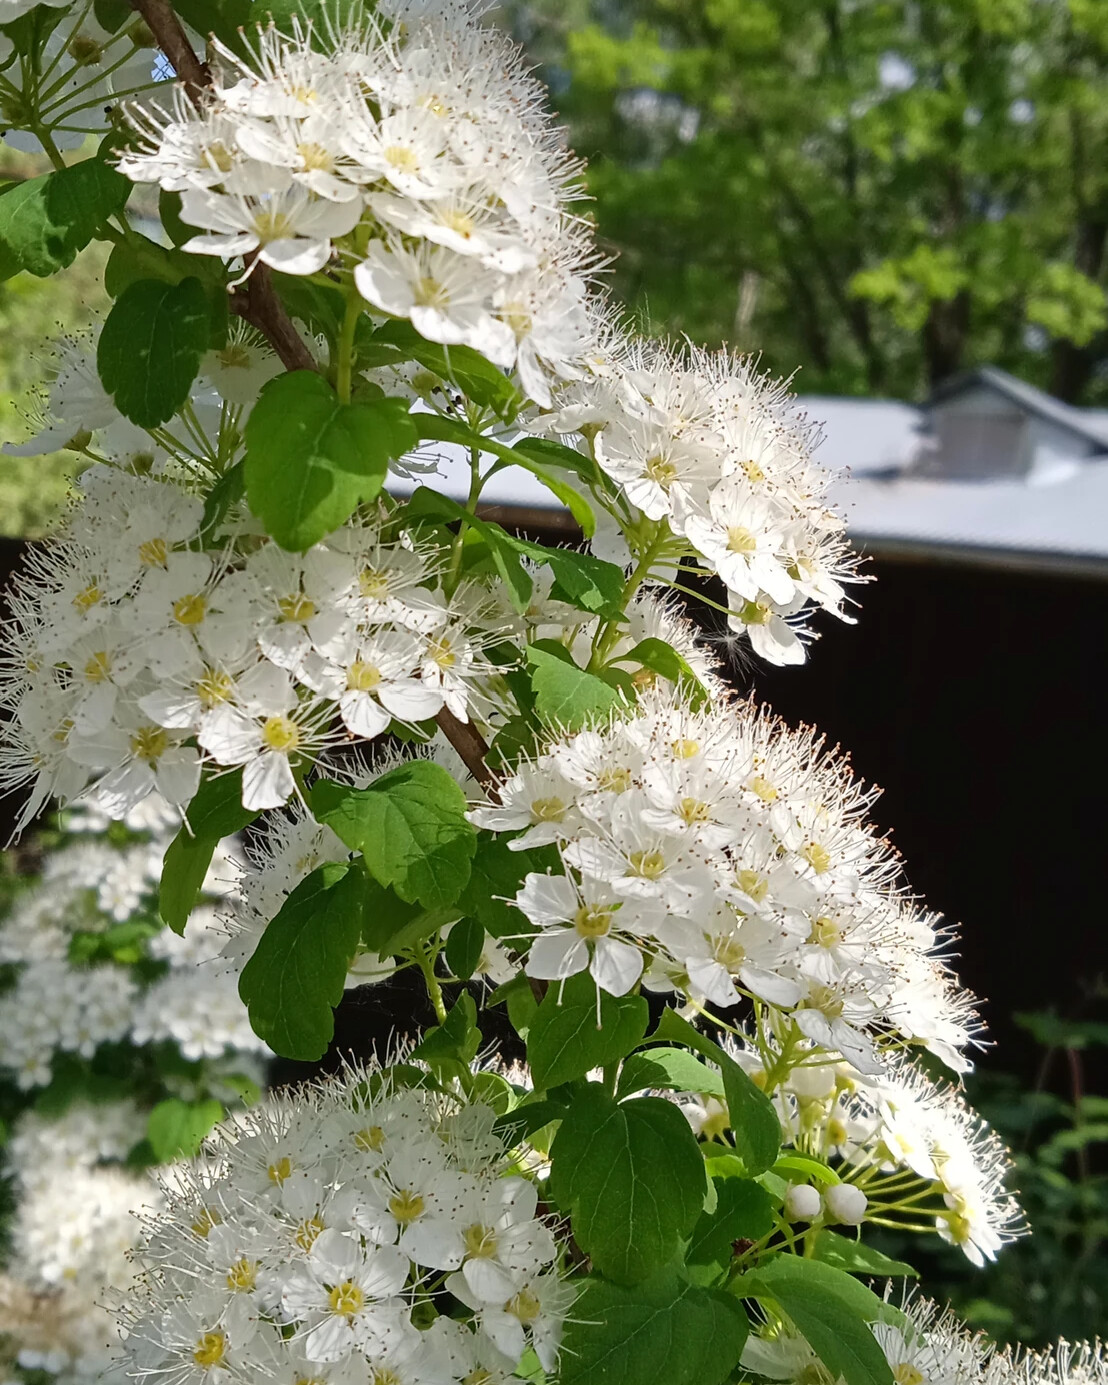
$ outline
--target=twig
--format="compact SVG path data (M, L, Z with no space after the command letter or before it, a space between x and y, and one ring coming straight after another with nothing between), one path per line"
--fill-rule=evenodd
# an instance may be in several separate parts
M470 722L462 722L444 707L437 716L438 725L449 742L459 755L472 775L479 783L491 801L499 802L499 777L487 766L486 759L489 748L481 735Z
M231 306L234 312L262 332L270 342L286 369L319 370L315 360L296 330L274 288L268 267L255 263L246 288L231 294ZM131 0L132 5L141 16L182 83L189 98L199 111L203 109L205 91L212 82L210 69L194 52L181 23L168 0Z
M211 85L211 74L207 65L196 56L178 17L167 0L132 0L133 7L141 15L176 74L182 81L191 100L199 107L204 89Z

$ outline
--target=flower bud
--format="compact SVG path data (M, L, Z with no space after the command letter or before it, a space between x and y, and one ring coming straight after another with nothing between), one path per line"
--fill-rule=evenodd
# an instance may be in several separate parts
M859 1225L865 1216L868 1200L863 1191L852 1184L842 1183L828 1188L824 1195L824 1206L829 1220L849 1225Z
M817 1189L809 1185L792 1185L787 1191L784 1201L785 1210L790 1221L812 1221L819 1215L821 1207L820 1197Z

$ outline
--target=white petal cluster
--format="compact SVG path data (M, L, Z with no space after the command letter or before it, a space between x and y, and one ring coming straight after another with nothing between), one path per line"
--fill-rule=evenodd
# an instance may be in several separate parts
M113 817L124 816L152 792L181 808L195 795L204 762L223 768L243 766L243 805L256 810L279 807L295 792L294 764L307 765L329 744L380 735L394 719L411 724L435 717L443 707L467 721L476 684L490 669L481 652L488 633L481 620L496 609L482 589L464 581L447 601L437 581L437 560L394 523L353 520L303 555L248 535L207 552L198 541L204 506L199 498L171 482L99 466L82 478L86 497L61 538L31 560L14 594L0 701L9 714L0 769L8 783L33 782L22 820L29 821L51 796L66 801L86 791Z
M247 1056L268 1052L251 1029L237 990L237 971L216 959L224 941L210 904L195 910L186 940L161 929L155 903L164 850L180 822L162 803L148 798L142 806L159 831L117 845L88 831L68 838L48 855L41 878L17 895L10 915L0 923L0 960L14 970L14 978L0 996L0 1067L9 1071L22 1091L50 1084L59 1053L92 1059L102 1045L126 1041L140 1045L171 1040L187 1059L214 1058L242 1067ZM220 852L205 885L208 895L221 893L232 863ZM97 943L118 937L125 950L115 960L97 953ZM149 962L164 964L152 973ZM95 821L70 825L96 827Z
M396 1381L400 1385L449 1385L469 1379L507 1381L530 1346L548 1371L556 1365L562 1321L573 1297L557 1269L558 1245L538 1211L535 1185L513 1171L494 1133L492 1108L422 1086L405 1086L388 1070L352 1069L338 1079L298 1091L294 1099L273 1098L234 1125L221 1126L205 1160L166 1179L167 1212L152 1222L137 1259L144 1283L128 1305L127 1374L137 1381L169 1380L187 1385L247 1378ZM441 1316L445 1290L458 1306L455 1316Z
M643 532L645 520L662 527L652 537L642 536L651 572L662 574L687 555L720 579L727 590L730 629L748 638L753 651L775 665L804 662L805 614L818 607L845 621L843 581L852 580L854 565L843 536L843 521L824 498L832 476L812 459L818 433L792 406L785 387L758 373L753 359L689 347L677 350L658 342L618 339L589 375L561 390L553 409L533 425L545 432L557 432L591 455L622 501L624 527Z
M512 850L556 844L565 874L529 873L515 903L536 932L520 931L529 944L525 969L530 976L558 982L587 968L603 990L622 995L641 979L651 987L676 989L694 1003L728 1007L748 995L784 1017L785 1030L847 1060L862 1072L882 1072L874 1044L887 1034L928 1046L956 1069L967 1066L961 1052L973 1038L968 1003L937 954L945 941L933 918L918 911L900 882L898 861L864 816L875 795L855 780L847 764L809 731L794 732L748 703L718 702L696 713L655 690L626 718L555 741L501 785L499 804L473 808L470 818L481 827L513 833Z
M182 220L201 231L182 248L252 265L255 259L287 273L307 276L323 269L337 249L365 303L383 314L408 319L424 338L444 345L468 345L505 370L515 368L525 393L542 405L551 403L551 381L578 374L590 330L584 304L591 253L584 232L568 209L579 193L578 170L552 132L540 87L527 75L514 48L459 5L435 15L407 13L391 24L386 14L342 33L268 30L257 36L249 64L222 48L202 112L180 96L171 114L137 118L142 146L118 163L127 176L182 194Z

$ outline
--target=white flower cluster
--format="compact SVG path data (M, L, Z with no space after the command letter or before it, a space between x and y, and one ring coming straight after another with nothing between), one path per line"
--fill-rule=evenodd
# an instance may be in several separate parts
M832 1060L809 1043L791 1050L792 1065L772 1092L787 1146L835 1165L844 1182L820 1193L803 1183L792 1187L787 1205L794 1220L858 1223L868 1217L925 1229L929 1221L942 1238L957 1246L978 1268L994 1258L1005 1243L1027 1233L1028 1227L1008 1186L1014 1166L1005 1145L953 1086L933 1080L901 1053L886 1054L882 1073L865 1077L848 1064ZM746 1035L741 1044L726 1039L725 1048L761 1087L771 1073L782 1071L780 1044L765 1026L758 1035ZM680 1099L696 1132L711 1139L727 1126L726 1109L711 1097L691 1096ZM844 1200L854 1199L857 1216L848 1214Z
M104 1305L105 1292L125 1290L132 1278L127 1258L139 1232L136 1215L157 1213L161 1200L147 1178L101 1162L122 1159L142 1135L142 1121L133 1102L94 1104L77 1102L53 1120L29 1111L19 1119L5 1153L6 1169L14 1181L16 1208L10 1227L9 1271L0 1276L0 1333L14 1365L27 1371L46 1371L63 1385L96 1377L109 1370L119 1337Z
M173 806L186 806L198 788L202 763L243 768L243 805L256 810L279 807L295 792L294 766L338 741L377 737L393 721L418 723L447 708L462 721L469 717L475 682L491 670L482 656L482 620L497 608L485 589L463 581L448 601L437 586L437 558L386 521L352 520L303 556L253 536L210 552L200 550L198 536L204 508L199 498L169 482L99 466L81 478L86 497L62 538L31 559L14 594L0 702L10 712L1 767L9 783L34 782L22 819L29 821L51 796L66 801L87 790L113 817L123 815L154 790Z
M144 147L122 157L118 166L130 177L182 193L182 219L203 231L183 245L186 251L262 262L289 274L310 275L322 269L336 248L353 267L355 288L373 309L410 320L424 338L447 345L467 344L504 369L516 368L525 391L540 404L550 403L550 379L577 373L588 325L584 304L590 254L587 237L566 209L578 194L576 166L555 138L538 88L508 40L477 24L461 4L432 17L387 14L334 38L334 52L318 52L321 33L265 31L258 36L248 64L221 47L210 95L199 113L180 95L172 113L136 119Z
M56 151L78 149L91 134L102 133L109 127L111 110L121 101L134 102L172 74L167 69L157 70L158 56L152 35L138 15L132 16L112 31L100 24L90 0L73 5L66 0L0 0L0 129L7 144L29 153L43 149L42 133ZM18 54L4 28L34 8L42 2L45 21L32 43L33 54Z
M51 1082L55 1056L64 1052L91 1059L102 1045L126 1040L139 1045L171 1040L187 1059L221 1059L241 1067L252 1056L267 1052L252 1030L237 991L237 973L215 960L224 941L210 904L194 911L187 941L161 929L156 919L155 894L164 850L179 822L158 805L152 815L159 830L148 839L115 845L88 832L70 839L48 856L41 879L17 896L9 916L0 925L0 960L16 969L12 985L0 995L0 1068L9 1070L20 1089L29 1090ZM232 863L220 852L206 886L209 894L225 889L219 875L231 873ZM95 954L99 940L111 938L114 928L123 949L116 960ZM153 979L130 964L143 959L167 964ZM96 820L73 824L96 829ZM117 933L122 924L131 928L127 937Z
M750 704L718 700L711 709L693 712L655 691L625 720L554 741L537 759L524 761L500 789L500 803L474 808L469 816L481 827L513 833L512 849L557 843L565 875L529 874L515 902L535 929L524 968L531 977L560 981L588 967L601 989L623 995L641 978L650 987L676 989L696 1003L730 1007L744 994L787 1015L796 1032L866 1072L882 1072L873 1041L885 1033L929 1047L955 1069L967 1066L961 1054L974 1035L971 1004L937 954L947 939L902 890L897 859L863 816L873 797L811 731L791 731Z
M651 571L661 574L689 554L721 579L727 589L730 628L747 635L755 652L775 665L804 662L803 611L815 605L845 621L843 581L852 578L854 565L843 536L843 521L824 499L831 475L812 461L813 429L791 406L785 387L759 374L750 358L618 337L590 375L560 391L554 410L532 426L580 440L631 510L625 524L642 529L642 519L664 523L660 534L644 541Z
M153 1222L137 1258L144 1284L128 1305L127 1372L132 1380L194 1385L238 1379L385 1380L401 1385L449 1385L471 1379L497 1383L510 1379L529 1346L547 1371L556 1365L562 1322L573 1296L557 1268L558 1243L538 1212L535 1185L513 1171L493 1130L494 1111L421 1085L404 1086L390 1070L351 1069L337 1079L298 1091L294 1099L273 1098L236 1124L221 1126L205 1160L165 1181L166 1213ZM460 1304L463 1317L439 1316L444 1290Z

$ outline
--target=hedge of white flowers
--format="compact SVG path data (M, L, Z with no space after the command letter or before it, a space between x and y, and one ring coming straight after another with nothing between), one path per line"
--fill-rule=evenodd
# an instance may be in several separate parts
M714 1385L750 1379L878 1385L957 1381L1103 1382L1099 1347L997 1355L924 1298L898 1287L913 1270L877 1251L866 1232L889 1226L944 1238L980 1266L1024 1231L1004 1148L966 1104L957 1085L981 1033L974 1003L950 966L952 933L909 892L898 858L868 818L875 795L819 737L735 696L682 603L691 595L715 612L727 648L754 663L803 664L816 621L848 620L857 572L814 451L818 433L750 359L636 339L604 299L577 165L512 45L453 0L228 0L40 5L1 0L0 99L7 124L49 154L55 171L0 194L0 256L11 269L49 275L94 239L111 243L105 282L113 306L92 342L65 342L28 452L65 444L90 462L64 532L29 558L11 593L0 688L3 780L26 793L25 823L54 798L125 818L156 793L184 816L160 869L160 916L188 940L213 853L243 832L249 867L220 943L258 1038L287 1058L320 1060L346 986L406 970L422 979L436 1023L418 1035L405 1015L389 1050L330 1079L282 1092L214 1133L195 1164L163 1177L134 1258L137 1280L118 1309L122 1374L148 1384L477 1385L556 1379L568 1385ZM487 483L509 467L525 470L573 517L582 541L553 547L500 526L481 505ZM106 112L97 153L68 164L60 138L88 128L91 91ZM446 448L469 474L463 498L445 493L437 467ZM503 1053L482 1033L515 1031Z
M116 823L95 807L75 807L15 862L0 923L0 1095L4 1116L2 1174L8 1184L0 1290L0 1359L7 1379L65 1384L118 1375L118 1332L105 1304L134 1278L127 1256L141 1235L137 1214L163 1206L145 1171L150 1164L193 1153L214 1122L258 1097L269 1052L250 1027L232 963L218 957L227 939L226 920L237 910L236 883L250 868L222 850L210 866L187 939L172 934L158 916L157 891L164 851L180 825L180 815L152 795ZM41 858L40 869L27 871L27 855Z

